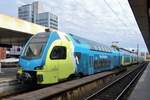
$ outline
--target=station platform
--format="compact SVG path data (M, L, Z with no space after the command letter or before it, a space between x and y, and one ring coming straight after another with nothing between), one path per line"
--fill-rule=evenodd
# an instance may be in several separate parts
M0 84L5 82L9 82L15 80L16 80L16 78L17 68L1 68L0 77Z
M128 100L150 100L150 63L149 63L143 74L139 80L137 84L129 97Z

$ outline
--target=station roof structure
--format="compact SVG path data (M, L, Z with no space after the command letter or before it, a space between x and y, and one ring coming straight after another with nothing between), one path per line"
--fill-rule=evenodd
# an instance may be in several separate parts
M148 0L128 0L130 5L133 12L138 25L140 29L146 44L149 51L150 53L150 1Z
M2 14L0 14L0 46L15 45L20 45L20 43L22 43L28 39L28 38L34 34L38 33L39 32L43 32L48 28L40 25L39 25L23 20L19 19L15 17L9 16Z

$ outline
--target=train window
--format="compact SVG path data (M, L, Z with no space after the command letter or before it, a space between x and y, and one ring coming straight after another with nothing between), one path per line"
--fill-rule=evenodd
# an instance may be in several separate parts
M108 48L108 52L111 52L111 50L112 49Z
M100 51L102 51L102 46L100 46Z
M105 66L104 59L102 59L102 67L104 67Z
M40 33L35 35L34 35L29 42L25 48L23 54L21 56L26 58L30 58L28 59L32 58L36 58L41 57L41 56L43 53L43 51L49 37L49 32L48 34L46 33Z
M93 49L94 50L96 50L96 46L94 44Z
M44 44L45 43L32 43L30 42L26 48L24 53L23 56L28 58L37 57L41 56L43 50Z
M105 47L103 45L103 50L105 53Z
M57 59L66 59L66 54L67 56L66 52L67 53L66 47L62 46L57 46L55 47L54 47L50 55L50 57L52 60Z
M111 52L111 48L109 48L109 52Z
M107 47L106 46L104 50L105 50L106 53L107 51Z
M112 50L110 47L109 49L110 53Z
M107 47L105 47L105 51L108 52Z
M103 62L102 64L104 68L105 66L105 59L102 59L102 63Z
M110 48L108 48L108 52L110 52Z
M99 46L96 46L96 50L98 51L99 50Z
M105 51L105 49L103 45L102 47L102 51Z
M99 46L98 45L98 50L101 51L101 47Z

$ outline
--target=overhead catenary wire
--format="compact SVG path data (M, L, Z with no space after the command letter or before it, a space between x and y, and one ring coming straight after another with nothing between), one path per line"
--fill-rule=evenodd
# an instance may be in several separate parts
M114 10L109 4L106 0L104 0L104 2L106 5L112 12L118 19L124 26L128 28L128 25L125 23L124 22L118 15Z
M125 12L125 10L120 1L121 0L116 0L116 1L119 5L122 11L123 12ZM130 17L127 13L122 13L124 14L124 18L127 19L129 24L131 24L131 20L128 18ZM130 30L134 33L136 33L135 30L131 29L129 25L128 24L129 30ZM125 7L126 7L126 6L125 5Z
M124 11L125 13L125 9L124 8L120 2L120 0L116 0L116 1L119 5L123 13ZM126 15L124 12L124 16L127 20L128 18L128 21L130 21L129 16L126 12ZM126 7L126 6L125 5L125 7Z

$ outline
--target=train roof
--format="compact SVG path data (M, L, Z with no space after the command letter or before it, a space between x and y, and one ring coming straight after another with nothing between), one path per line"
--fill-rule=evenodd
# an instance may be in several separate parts
M100 43L90 40L84 38L71 34L69 34L72 38L77 44L88 44L89 45L91 50L98 51L108 52L112 52L114 49L113 48Z

